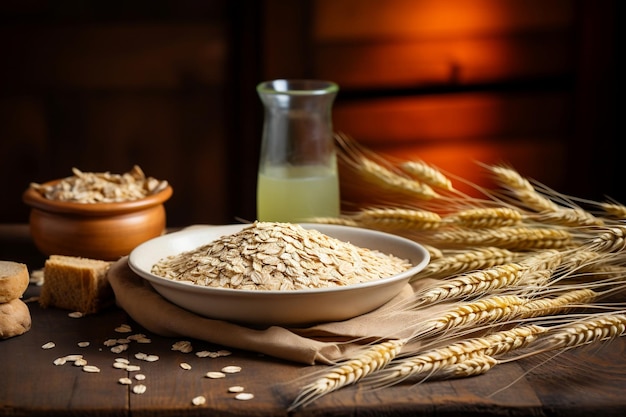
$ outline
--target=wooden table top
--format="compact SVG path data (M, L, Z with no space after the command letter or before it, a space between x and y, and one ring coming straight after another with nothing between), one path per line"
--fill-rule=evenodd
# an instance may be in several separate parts
M172 344L179 340L152 335L133 322L124 311L116 307L83 318L71 318L65 310L40 308L35 300L29 304L33 323L31 330L23 335L0 341L0 416L54 415L118 416L193 416L197 415L262 416L290 415L299 416L339 415L414 416L499 415L576 416L621 416L626 408L626 338L621 338L609 344L567 352L542 365L535 359L499 365L480 377L429 382L418 385L405 384L371 392L360 386L352 386L330 394L308 406L290 413L285 411L298 389L297 378L311 371L311 367L270 358L251 352L233 350L232 355L212 358L172 350ZM23 226L1 225L0 230L0 259L24 262L32 269L42 267L45 259L32 245ZM105 340L121 338L143 332L152 343L131 342L128 350L118 354L105 345ZM89 364L99 367L100 373L88 373L69 363L55 366L54 359L71 354L82 354ZM141 382L134 380L132 385L121 385L118 378L144 373L146 393L134 395L132 388ZM204 377L208 371L218 370L228 365L241 366L241 372L217 380ZM236 385L242 386L255 397L247 401L237 401L227 388ZM141 367L141 371L127 372L112 365L120 356ZM195 352L204 350L215 351L226 348L190 339ZM41 288L31 284L24 296L25 301L37 296ZM158 356L159 360L150 363L135 358L139 352ZM204 395L208 403L198 406L192 405L192 397ZM115 331L122 324L130 325L133 332L125 334ZM56 343L53 349L41 349L48 341ZM191 369L186 371L179 366L181 362L190 363ZM79 342L90 342L88 347L79 347Z

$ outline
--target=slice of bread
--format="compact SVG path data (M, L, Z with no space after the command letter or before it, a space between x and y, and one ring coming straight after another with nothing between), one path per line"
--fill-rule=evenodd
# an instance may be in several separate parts
M44 267L44 280L38 303L44 308L55 307L88 314L95 313L112 304L114 296L106 275L112 262L71 256L51 255L46 261Z
M29 274L27 266L18 262L8 261L0 261L0 303L5 303L21 297L26 290L29 284Z
M0 339L5 339L26 333L31 327L31 316L28 306L21 300L18 298L5 303L0 303Z

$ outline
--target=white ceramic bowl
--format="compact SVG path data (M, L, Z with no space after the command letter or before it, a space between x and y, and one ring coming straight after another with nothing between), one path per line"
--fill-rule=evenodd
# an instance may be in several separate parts
M424 268L429 261L429 255L424 247L411 240L390 234L366 229L336 225L302 224L305 228L315 229L327 235L362 247L381 251L410 261L414 267L400 274L374 281L339 287L290 291L246 290L206 287L200 285L176 281L154 275L150 271L153 265L162 258L197 248L222 236L235 233L248 225L242 224L219 226L197 226L155 238L139 245L130 254L128 260L131 269L149 282L158 293L174 304L205 317L258 326L280 325L296 327L315 323L346 320L371 311L379 307L399 293L412 276Z

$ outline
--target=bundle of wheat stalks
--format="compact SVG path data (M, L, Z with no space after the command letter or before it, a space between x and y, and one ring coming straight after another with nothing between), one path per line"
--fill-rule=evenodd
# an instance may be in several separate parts
M626 270L626 207L614 201L601 202L585 201L563 195L523 177L510 166L483 166L498 186L495 190L480 189L481 198L471 197L454 189L451 177L422 161L401 161L375 154L344 135L337 135L341 173L342 191L368 189L369 202L356 204L353 211L344 211L340 217L310 219L316 222L348 225L381 230L413 239L426 247L431 255L431 263L412 279L416 282L429 277L434 284L422 287L400 308L415 311L441 303L442 309L432 317L407 324L407 332L400 336L391 334L377 342L364 345L362 350L328 368L313 373L292 402L290 409L304 406L327 394L349 385L359 383L371 388L382 388L403 382L417 383L436 378L456 378L482 374L498 364L549 352L559 352L596 343L604 343L626 334L626 301L624 297Z

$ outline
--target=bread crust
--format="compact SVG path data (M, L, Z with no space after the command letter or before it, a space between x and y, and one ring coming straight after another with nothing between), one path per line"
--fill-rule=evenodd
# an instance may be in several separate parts
M6 303L15 299L21 298L28 286L29 282L29 274L27 266L21 263L10 261L0 261L0 303Z
M14 299L8 302L0 304L0 339L5 339L23 334L30 330L32 324L31 319L30 311L26 303L19 299Z

